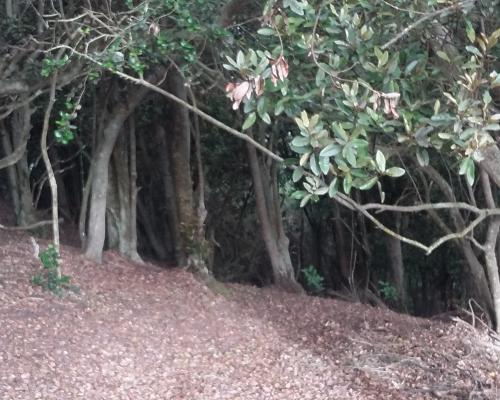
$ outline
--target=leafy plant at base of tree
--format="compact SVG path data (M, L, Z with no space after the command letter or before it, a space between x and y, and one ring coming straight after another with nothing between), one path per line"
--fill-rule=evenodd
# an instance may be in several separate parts
M379 286L379 290L384 300L392 302L397 302L399 298L399 295L397 290L391 283L384 281L380 281L378 282Z
M69 284L70 278L69 276L65 275L58 276L59 259L59 255L54 246L50 245L46 250L42 251L39 255L40 260L43 266L43 270L32 278L32 283L43 288L44 290L48 290L57 295L62 295L63 291L70 288Z
M324 279L313 265L308 266L308 267L301 270L304 276L307 285L310 291L315 294L318 294L324 291L325 288L324 283Z

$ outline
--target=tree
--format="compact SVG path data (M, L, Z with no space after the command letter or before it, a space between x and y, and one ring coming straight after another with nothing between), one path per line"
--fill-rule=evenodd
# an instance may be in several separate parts
M498 302L498 266L493 256L497 241L496 228L499 211L494 200L498 189L499 150L493 135L500 129L500 115L492 98L500 82L500 76L496 70L500 32L497 25L498 9L493 1L477 6L474 1L445 4L413 4L409 10L402 5L381 2L345 1L338 5L312 1L276 2L267 3L263 19L267 25L258 31L262 38L257 45L269 50L244 49L234 58L228 55L226 68L238 74L240 78L226 87L235 110L243 103L247 116L242 128L249 129L258 117L265 123L271 124L270 115L295 119L296 127L290 146L298 155L294 168L294 181L303 184L293 195L304 206L327 194L341 204L362 214L395 239L422 249L428 254L449 240L466 241L485 252L487 282L483 265L477 268L477 258L472 257L468 264L474 278L475 294L494 321L500 321ZM405 175L405 169L394 165L399 159L424 170L431 164L447 163L457 165L458 173L465 178L471 195L480 190L474 186L477 165L481 165L485 176L495 182L494 194L488 196L488 184L483 185L482 194L488 201L471 198L461 203L446 197L447 204L384 205L383 176L397 178ZM438 209L447 209L461 221L451 232L427 245L403 236L383 224L369 211L412 212L426 211L434 213ZM349 197L355 191L367 191L377 186L381 202L377 204L360 204ZM486 232L482 229L474 230L484 220L490 225ZM476 234L486 239L484 245L477 243ZM432 180L443 179L435 168ZM466 212L472 212L477 218L473 219Z

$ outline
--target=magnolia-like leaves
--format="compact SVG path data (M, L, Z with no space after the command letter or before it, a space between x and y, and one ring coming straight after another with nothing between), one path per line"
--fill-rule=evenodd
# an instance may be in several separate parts
M271 63L271 79L274 85L277 86L278 81L284 81L288 77L289 69L288 63L281 53L280 55L275 61Z
M386 159L383 153L379 150L377 150L375 160L376 158L376 161L377 167L380 172L384 173L386 169Z
M399 177L403 176L405 174L405 170L403 168L397 167L391 167L385 171L385 175L396 178Z
M467 157L462 160L460 164L459 173L461 175L465 175L468 184L471 186L474 184L475 176L475 164L472 158L471 157Z
M253 112L248 115L243 124L242 129L243 130L249 129L252 125L253 126L256 120L256 114L257 113Z

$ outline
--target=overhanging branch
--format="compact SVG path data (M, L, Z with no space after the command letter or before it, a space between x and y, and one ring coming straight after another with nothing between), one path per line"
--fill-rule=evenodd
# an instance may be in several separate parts
M482 209L463 203L446 203L424 204L417 206L395 206L371 203L364 205L359 204L349 197L341 193L337 193L335 200L340 204L350 209L360 212L380 229L386 233L408 244L426 251L427 256L443 244L451 240L460 239L465 237L484 220L491 216L500 216L500 209ZM461 231L445 235L435 241L430 245L426 245L416 240L403 236L387 227L371 214L367 211L370 209L377 209L381 211L414 212L441 209L467 209L477 214L477 218L475 219Z
M249 143L268 156L277 161L282 162L285 160L271 151L247 135L227 125L169 92L141 78L136 78L125 73L111 69L107 67L97 60L84 53L78 51L67 45L59 45L47 51L49 52L58 49L66 49L70 51L74 54L85 59L114 74L124 79L147 88L158 93L171 100L181 105L213 125L231 134L232 135Z

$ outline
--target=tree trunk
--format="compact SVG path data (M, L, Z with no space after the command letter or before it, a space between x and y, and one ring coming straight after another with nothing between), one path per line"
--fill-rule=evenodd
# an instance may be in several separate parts
M342 277L341 277L344 282L348 284L351 281L350 276L350 271L349 258L347 254L347 247L344 233L345 230L342 224L341 216L340 211L340 207L336 201L333 206L334 208L334 227L336 247L337 250L339 267Z
M180 244L177 252L178 264L183 266L204 277L210 277L204 258L204 232L199 232L197 209L195 202L191 172L191 131L189 114L186 108L176 103L171 102L171 115L169 135L170 163L172 170L172 179L175 190L175 198ZM176 70L172 68L167 77L169 91L181 99L187 102L187 89L182 75Z
M53 244L58 257L60 256L59 218L58 215L58 197L57 184L53 169L49 157L47 147L47 139L51 112L55 102L55 98L57 78L57 72L52 78L49 101L45 112L41 137L40 144L42 156L47 173L51 192L51 201L53 240ZM58 279L61 279L61 270L59 262L56 267L56 275Z
M467 274L470 278L467 283L470 287L473 296L478 302L490 315L494 315L494 307L492 301L491 293L484 267L473 250L469 241L462 239L455 242L459 249L463 254L467 262ZM453 190L448 182L442 176L438 171L431 167L427 167L423 170L438 186L448 201L452 202L456 202ZM465 225L463 218L458 210L451 210L450 214L453 224L453 228L458 231L464 229Z
M112 156L112 165L109 172L110 181L108 195L109 197L107 211L108 218L107 223L109 236L108 243L110 247L119 249L120 254L137 262L142 262L137 250L136 219L136 179L137 175L135 161L135 125L132 115L128 121L128 128L129 133L128 137L122 134L118 138Z
M486 240L484 248L486 268L489 281L490 289L493 302L494 314L494 326L497 332L500 332L500 281L498 260L496 251L500 226L500 218L496 217L489 224L486 235ZM496 207L495 197L494 197L488 172L484 167L481 167L480 176L484 196L487 207L492 209Z
M11 185L15 184L10 190L13 200L13 204L17 206L16 211L16 223L21 226L33 224L38 220L33 202L33 196L30 183L30 173L26 151L26 143L30 135L32 110L27 105L19 110L14 112L11 118L11 135L7 131L3 139L4 151L11 153L19 149L23 149L22 155L17 163L9 168L9 180Z
M165 245L176 261L180 265L183 258L181 240L179 228L178 215L175 194L175 187L173 178L172 161L169 156L172 152L168 137L164 128L158 122L155 128L156 134L156 139L163 155L159 157L159 166L161 170L161 177L163 185L164 203L167 219L164 223L164 239Z
M271 263L273 273L274 283L278 286L284 289L296 292L302 292L303 290L296 280L294 271L289 252L289 241L283 230L282 219L279 201L276 197L277 191L277 183L275 179L272 179L273 187L264 188L262 176L263 172L255 149L251 144L247 144L247 149L249 157L249 162L254 184L257 212L260 221L262 233L267 252ZM274 194L270 203L266 200L266 189ZM272 172L276 173L276 169Z
M103 131L103 135L94 152L92 163L91 186L90 205L88 223L88 232L86 240L85 257L99 264L102 260L102 253L104 248L106 227L105 220L107 199L108 183L108 172L111 155L117 139L125 121L146 95L147 89L143 87L137 89L134 87L129 90L129 95L126 101L118 103L113 109Z
M500 218L496 218L488 225L487 235L487 239L484 247L486 267L489 280L491 293L493 298L494 314L495 319L494 324L496 332L500 332L500 281L498 265L498 261L496 255L496 243L497 243L500 226Z
M384 235L385 242L392 274L393 282L398 294L398 301L401 307L405 308L407 295L406 291L405 272L401 242L400 240L390 235ZM401 214L396 214L395 231L399 232L401 221Z

